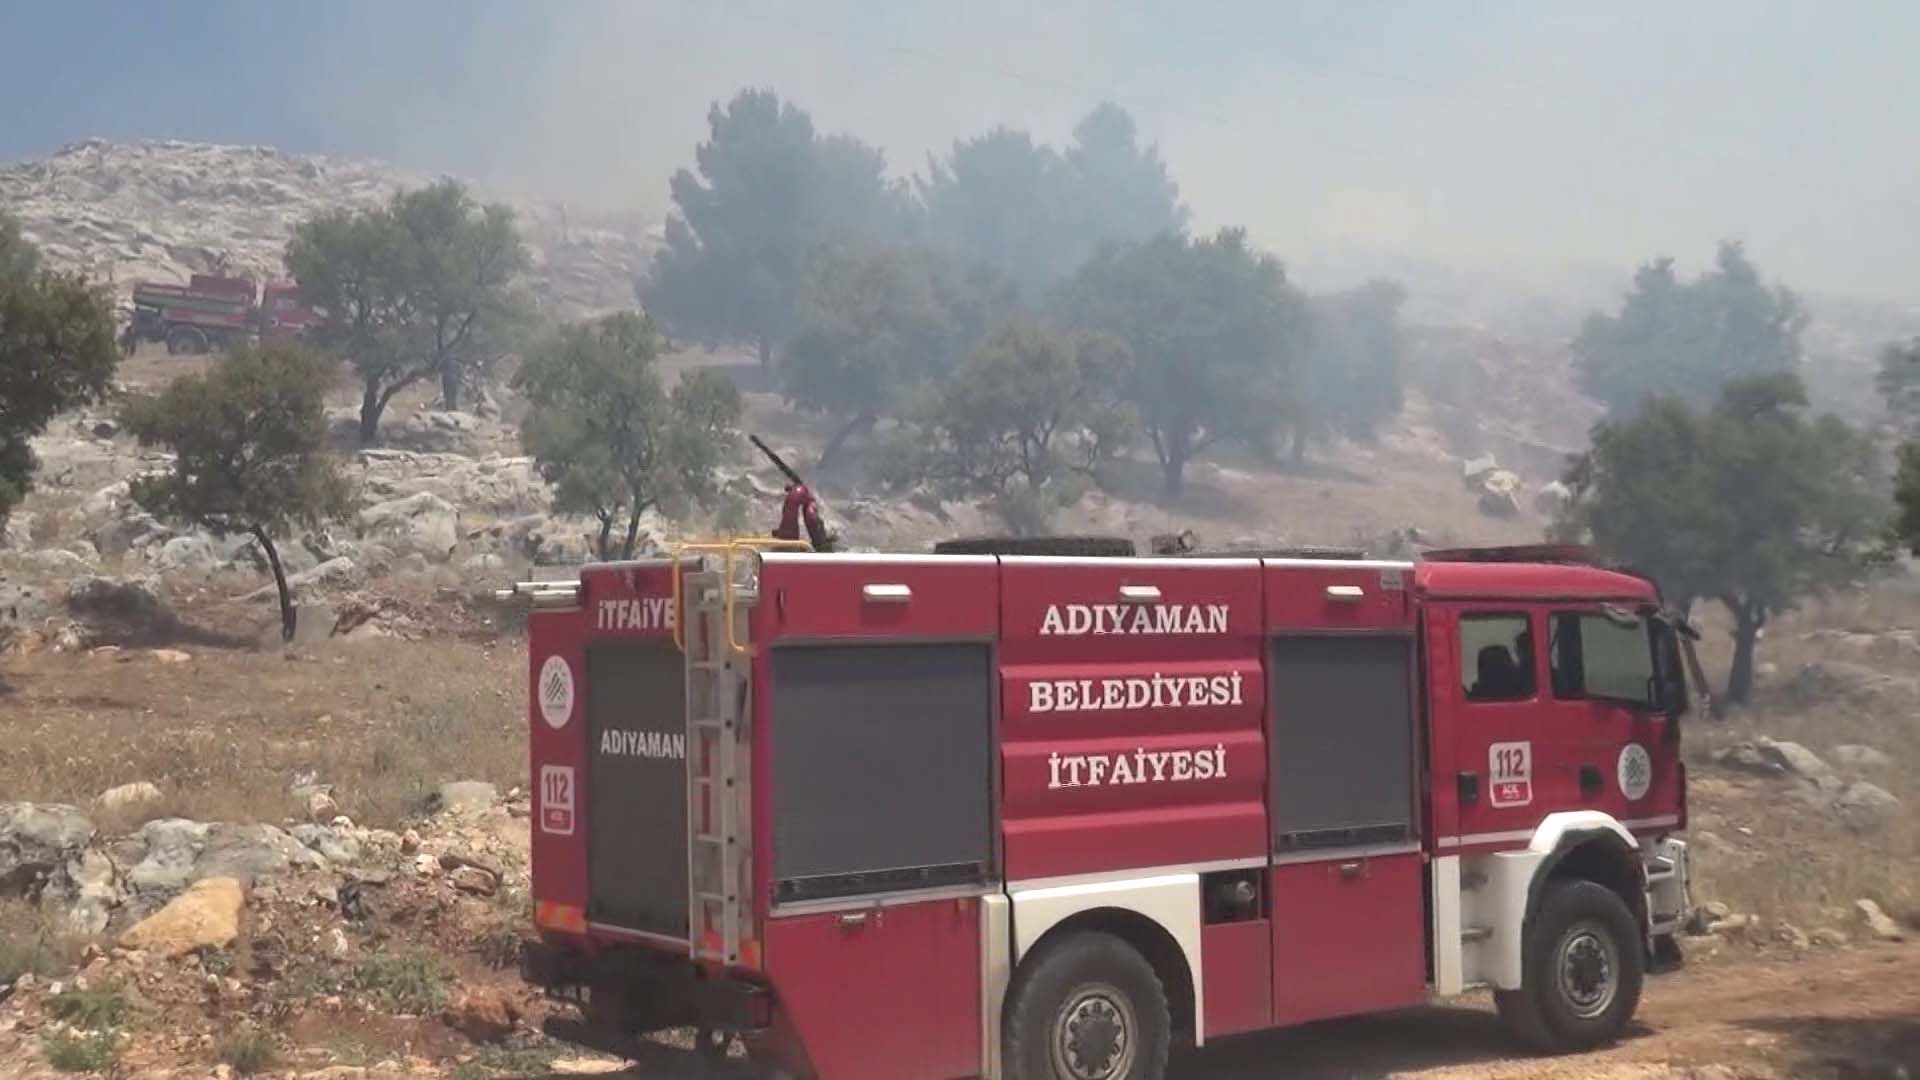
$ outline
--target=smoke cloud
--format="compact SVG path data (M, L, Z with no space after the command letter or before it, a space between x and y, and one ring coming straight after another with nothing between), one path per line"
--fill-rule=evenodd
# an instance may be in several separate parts
M0 14L0 99L9 102L0 158L24 158L89 135L258 142L447 171L594 206L664 213L669 172L690 162L709 105L748 85L772 87L809 110L822 130L849 132L883 147L898 173L923 171L926 155L1000 123L1063 143L1075 119L1103 98L1125 105L1173 166L1200 229L1236 222L1292 263L1347 277L1423 262L1537 278L1544 268L1610 277L1657 253L1699 268L1721 238L1742 239L1764 268L1809 291L1898 298L1920 277L1911 223L1920 219L1920 96L1907 93L1920 7L1891 0L1834 5L1735 0L1597 5L1261 2L856 2L852 0L574 0L561 6L499 0L401 5L360 0L289 6L209 0L191 5L19 4Z

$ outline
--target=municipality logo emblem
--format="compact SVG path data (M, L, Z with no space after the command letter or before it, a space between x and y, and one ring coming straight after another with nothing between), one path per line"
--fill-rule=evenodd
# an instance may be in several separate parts
M1628 800L1637 801L1646 795L1650 787L1652 776L1650 756L1642 745L1633 742L1622 749L1617 766L1617 778L1621 790Z
M546 660L540 671L537 698L540 711L545 722L555 730L564 727L571 715L574 703L574 681L570 666L561 656L553 655Z

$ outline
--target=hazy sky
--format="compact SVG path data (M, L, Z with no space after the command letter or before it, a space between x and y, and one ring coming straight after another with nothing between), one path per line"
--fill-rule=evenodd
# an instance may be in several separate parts
M316 3L15 0L0 11L0 160L34 156L81 137L181 137L380 158L594 200L662 207L666 175L691 159L708 104L748 84L770 86L809 109L819 127L876 141L902 173L922 169L927 152L999 123L1062 141L1076 118L1104 96L1127 106L1168 157L1202 226L1241 222L1285 258L1377 251L1482 266L1558 261L1623 267L1660 252L1697 268L1720 237L1742 238L1766 271L1797 286L1911 300L1920 287L1920 98L1912 86L1920 4L1899 0L1782 3L1742 0L1567 2L1188 0L906 2L902 0L524 0L326 0Z

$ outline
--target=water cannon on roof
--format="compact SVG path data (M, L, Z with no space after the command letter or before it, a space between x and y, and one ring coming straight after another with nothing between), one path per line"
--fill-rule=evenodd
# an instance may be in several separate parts
M818 498L797 472L755 433L748 438L788 481L784 494L780 522L771 534L778 540L800 541L803 529L814 552L831 552L835 546L834 537L824 518Z

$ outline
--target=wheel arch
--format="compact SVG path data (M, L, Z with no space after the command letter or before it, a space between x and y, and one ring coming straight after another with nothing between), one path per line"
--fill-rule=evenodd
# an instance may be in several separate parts
M1477 911L1492 929L1491 948L1478 970L1497 990L1519 990L1524 968L1524 941L1551 885L1566 880L1592 880L1620 896L1642 932L1644 944L1650 947L1640 843L1611 815L1594 810L1549 814L1534 831L1526 847L1470 858L1470 868L1487 874L1488 892Z
M1011 892L1014 981L1019 981L1029 956L1046 943L1073 932L1105 932L1125 941L1145 958L1165 987L1175 1035L1197 1045L1203 1042L1205 1010L1199 875L1190 871L1144 878L1076 883Z
M1524 912L1529 922L1538 911L1547 889L1555 881L1588 880L1606 887L1622 899L1644 936L1649 931L1645 871L1638 840L1610 815L1598 813L1554 815L1538 830L1529 848L1544 855L1529 883Z
M1104 933L1120 939L1141 954L1160 980L1166 992L1174 1036L1178 1039L1194 1039L1199 1031L1196 975L1183 949L1172 933L1153 918L1129 908L1106 906L1083 910L1054 924L1023 954L1014 979L1028 968L1027 959L1054 943L1080 933Z

